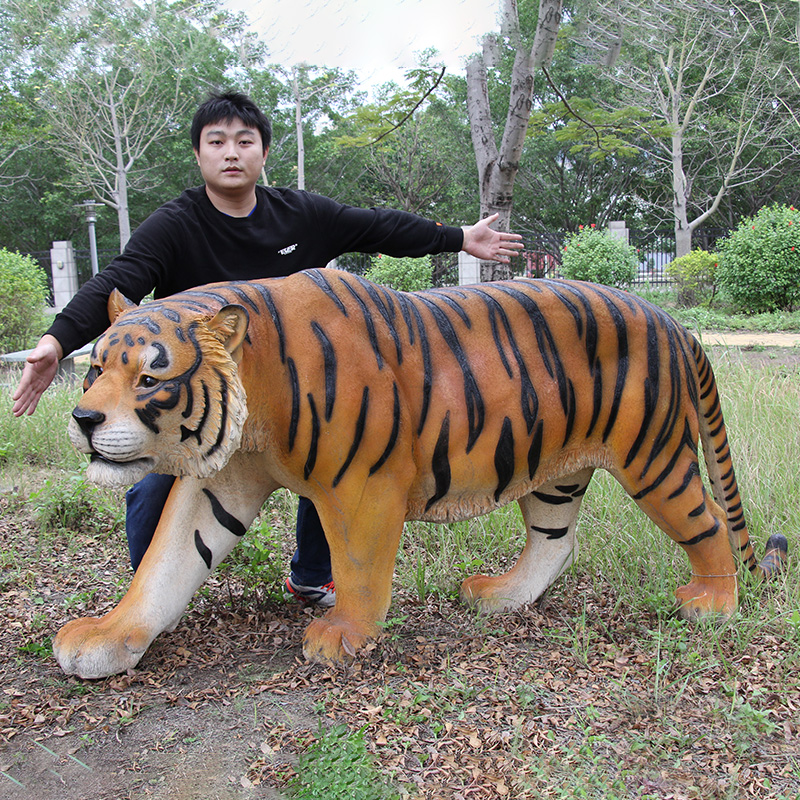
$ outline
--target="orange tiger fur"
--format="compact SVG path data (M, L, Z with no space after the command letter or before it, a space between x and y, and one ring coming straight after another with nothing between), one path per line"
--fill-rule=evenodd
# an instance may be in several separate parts
M461 596L489 610L512 608L538 598L572 560L578 508L595 468L608 469L643 510L688 553L693 579L676 592L682 615L731 614L737 606L736 553L750 570L759 571L748 535L712 370L696 338L662 311L635 296L605 287L570 282L518 280L404 295L339 271L314 270L281 279L212 285L124 311L119 296L109 302L113 324L95 348L87 391L75 410L69 433L78 448L93 455L88 476L105 483L130 483L149 471L180 474L147 554L120 606L101 619L75 620L60 631L53 648L63 669L89 678L132 667L156 635L176 623L197 587L238 541L271 491L281 485L310 498L317 507L330 544L337 605L307 628L303 650L310 659L336 661L352 654L378 631L388 609L395 556L406 518L445 522L477 516L517 499L526 525L527 543L516 566L505 575L468 577ZM698 436L702 439L714 497L704 489L698 465Z

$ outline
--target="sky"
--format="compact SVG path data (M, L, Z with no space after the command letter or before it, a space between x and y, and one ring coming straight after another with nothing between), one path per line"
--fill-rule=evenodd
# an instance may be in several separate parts
M499 4L494 0L224 0L224 5L233 11L244 11L269 49L269 60L290 67L299 62L355 70L364 84L375 85L390 80L401 81L404 71L416 65L414 54L429 47L435 47L450 72L463 74L464 58L479 49L479 36L497 28L496 17Z

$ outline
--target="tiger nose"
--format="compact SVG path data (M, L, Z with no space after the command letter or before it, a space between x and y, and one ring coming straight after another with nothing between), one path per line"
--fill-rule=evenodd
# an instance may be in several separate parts
M83 432L90 438L94 428L105 420L105 415L101 412L93 410L85 410L80 407L76 407L72 412L72 416Z

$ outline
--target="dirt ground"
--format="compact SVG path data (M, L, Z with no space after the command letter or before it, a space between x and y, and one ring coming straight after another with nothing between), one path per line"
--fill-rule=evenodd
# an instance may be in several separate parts
M48 650L48 641L70 617L107 612L126 586L128 571L123 542L90 535L42 537L31 518L0 495L0 549L3 571L15 580L0 582L0 607L6 624L0 632L0 800L117 800L145 798L184 800L241 800L280 797L301 752L333 723L362 730L382 772L394 779L406 797L443 798L563 797L564 775L575 775L599 797L619 780L631 798L800 797L800 649L797 642L767 632L757 641L740 643L721 635L707 645L690 634L684 649L666 653L654 632L669 624L655 611L625 612L612 585L601 586L596 576L569 575L537 606L497 618L480 618L449 598L396 595L384 637L349 668L329 669L303 663L301 637L312 611L275 600L254 608L237 600L238 587L212 576L174 633L161 635L130 674L95 682L64 677ZM742 353L750 361L800 365L800 351L761 341ZM693 647L702 649L702 672L692 658Z

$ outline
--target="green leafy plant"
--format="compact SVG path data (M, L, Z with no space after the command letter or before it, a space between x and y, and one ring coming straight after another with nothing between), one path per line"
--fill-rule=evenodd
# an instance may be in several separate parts
M338 725L326 730L320 727L319 738L299 758L297 773L289 784L290 796L302 800L318 800L322 798L329 800L396 800L400 795L379 773L364 741L364 729L352 733L346 725Z
M31 494L28 505L42 530L58 530L87 531L95 533L104 533L121 529L124 525L124 506L119 498L111 499L102 489L87 482L83 469L53 480L47 480L41 489Z
M34 259L0 248L0 351L9 352L32 347L46 327L44 311L48 296L48 283L45 273Z
M563 276L570 279L586 281L612 286L623 287L631 284L637 273L639 262L635 249L621 239L594 228L582 226L581 230L568 236L563 252L561 270Z
M405 257L399 258L383 255L378 255L372 258L372 265L364 276L373 282L388 286L399 291L417 291L430 288L433 284L433 269L430 257L426 256L419 258Z
M754 217L744 218L730 235L719 243L720 261L717 274L720 285L737 305L749 313L779 310L790 311L800 303L800 213L794 207L775 204L761 209Z
M716 275L719 257L716 253L710 253L701 249L697 249L688 254L675 259L667 265L666 270L668 277L674 282L677 292L677 300L680 305L687 307L702 305L711 307L717 291Z
M233 591L230 587L235 584L239 589L238 601L249 605L280 597L283 578L286 566L281 547L282 529L273 524L269 508L261 514L223 564L221 571L229 579L229 591L233 600Z

